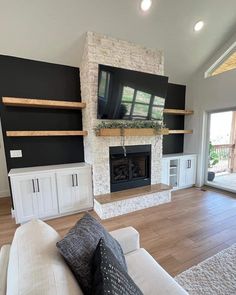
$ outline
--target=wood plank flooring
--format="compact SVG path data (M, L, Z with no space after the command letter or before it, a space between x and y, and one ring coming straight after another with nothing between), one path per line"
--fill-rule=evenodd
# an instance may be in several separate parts
M141 245L173 276L204 260L236 242L236 199L232 198L235 194L225 194L219 191L209 190L204 191L194 188L173 192L173 201L170 203L132 213L118 217L103 221L103 225L109 230L112 230L127 226L133 226L140 232L141 240ZM10 205L9 198L4 198L0 200L0 246L6 243L10 243L13 237L16 226L10 214ZM65 234L83 214L73 215L48 221L49 224L59 231L61 235ZM95 212L91 214L98 218Z

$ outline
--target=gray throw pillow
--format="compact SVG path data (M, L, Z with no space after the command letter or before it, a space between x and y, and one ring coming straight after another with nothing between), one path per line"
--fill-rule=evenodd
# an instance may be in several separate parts
M62 240L57 243L57 246L61 254L64 258L73 272L83 291L86 295L91 294L92 282L92 259L95 251L100 239L103 238L107 245L113 252L122 267L127 270L125 258L122 249L120 245L105 229L97 220L87 213L83 218L79 220L76 224L67 234Z
M101 295L108 294L113 295L111 294L120 295L144 295L129 275L123 268L117 260L110 248L106 245L105 241L101 238L97 247L94 254L93 261L93 280L92 295Z

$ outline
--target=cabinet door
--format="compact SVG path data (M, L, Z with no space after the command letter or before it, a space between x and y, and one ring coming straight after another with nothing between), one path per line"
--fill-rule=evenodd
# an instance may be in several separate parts
M75 190L76 208L80 210L89 208L93 207L92 187L91 173L91 169L81 169L76 171L75 178L76 181L75 186Z
M162 183L168 185L169 185L169 175L170 163L169 159L164 159L163 157L162 162Z
M33 218L37 218L38 216L37 203L37 196L34 176L18 176L16 177L11 179L12 192L14 203L15 214L17 223L22 223L32 219Z
M196 158L197 157L194 156L186 158L186 162L187 166L186 171L186 186L191 186L195 184L196 178Z
M81 210L89 208L93 206L92 195L91 172L91 170L86 168L86 169L80 168L82 169L70 170L57 173L58 196L59 204L59 209L60 213L67 213Z
M77 209L74 209L76 203L75 196L75 192L74 188L75 184L74 171L68 170L69 171L57 172L57 175L56 173L58 192L59 212L61 213L65 213L74 211Z
M196 157L194 156L185 156L180 159L180 178L179 176L180 182L180 187L186 187L191 186L195 184L196 172Z
M36 176L36 180L35 181L36 185L37 197L38 217L43 218L53 216L57 214L58 214L58 209L57 198L56 187L55 174L53 173L43 173Z

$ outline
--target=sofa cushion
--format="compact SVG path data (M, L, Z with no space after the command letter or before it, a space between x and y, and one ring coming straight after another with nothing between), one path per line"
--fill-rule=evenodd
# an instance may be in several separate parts
M128 268L128 272L131 277L143 293L145 295L155 295L159 294L164 295L187 295L188 293L162 268L153 258L147 251L142 248L138 250L130 253L125 256Z
M83 218L79 220L73 228L69 232L61 241L56 244L59 250L71 268L79 283L82 289L85 294L90 294L91 290L92 278L92 268L91 270L92 257L100 239L103 238L106 242L106 243L112 250L114 254L123 268L127 270L125 259L122 249L118 242L110 235L98 221L89 214L85 214Z
M111 236L117 240L121 246L124 254L128 254L128 253L136 250L140 248L140 237L138 232L135 228L131 227L125 227L127 228L123 228L115 230L110 232Z
M81 295L83 294L78 284L73 275L61 256L56 247L56 242L62 239L56 231L44 222L38 220L34 220L21 226L16 230L10 251L7 284L7 295L63 295L67 294L74 295Z
M9 260L10 246L11 245L5 245L1 247L0 254L0 295L6 295L7 279L7 272Z
M93 274L92 295L114 294L121 295L143 295L142 293L123 267L120 264L112 252L110 248L106 245L104 240L100 239L99 243L96 249L93 258L93 262L92 264Z

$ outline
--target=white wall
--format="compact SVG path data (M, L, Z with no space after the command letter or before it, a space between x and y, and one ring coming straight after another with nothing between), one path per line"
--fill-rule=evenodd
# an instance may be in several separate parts
M186 108L193 109L195 114L192 116L186 117L185 126L186 129L193 129L194 134L185 136L185 152L193 152L198 154L197 186L201 186L204 184L205 162L206 164L205 156L207 129L207 112L210 111L236 108L236 70L232 70L209 78L204 78L205 71L235 42L236 38L236 33L214 56L210 61L196 73L192 77L187 85Z
M4 147L2 134L1 123L0 121L0 197L10 196L9 187L7 175L7 170L6 165Z

